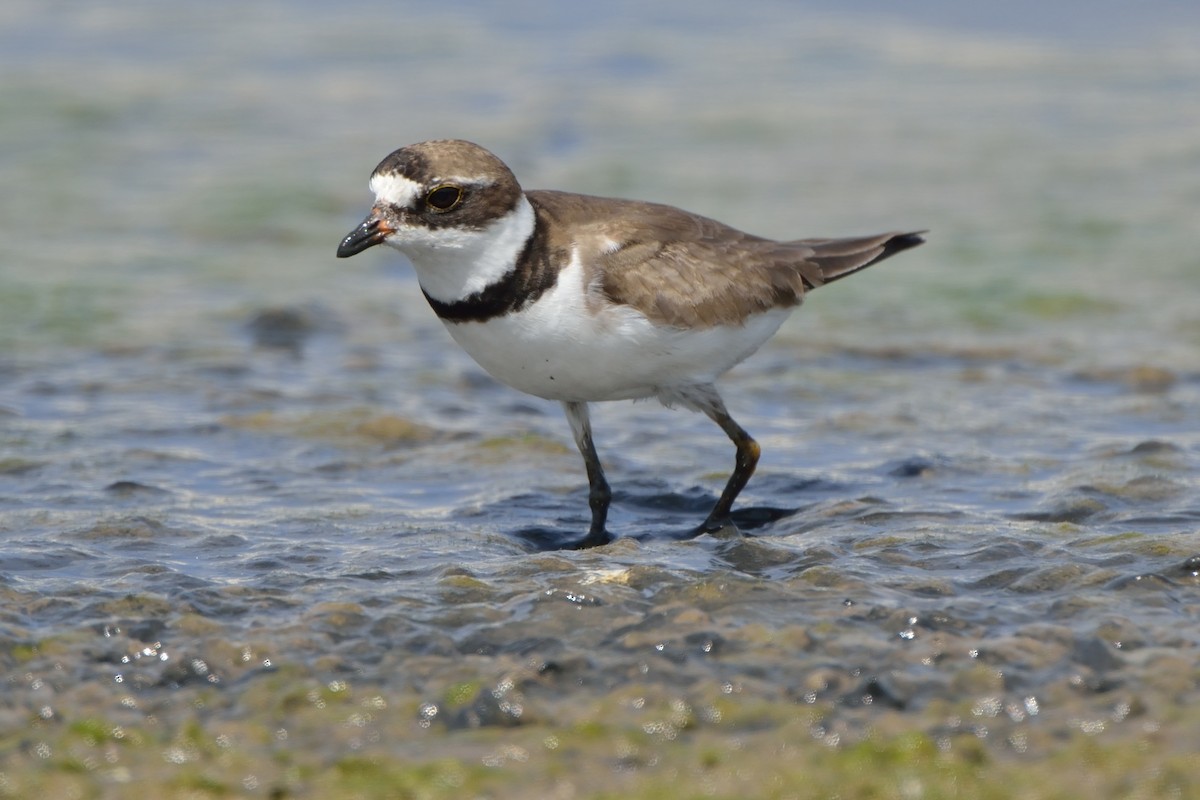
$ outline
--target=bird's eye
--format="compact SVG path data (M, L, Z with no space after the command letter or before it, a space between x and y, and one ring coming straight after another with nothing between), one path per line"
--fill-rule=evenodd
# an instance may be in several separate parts
M427 194L425 199L428 206L439 212L449 211L458 205L463 200L463 191L461 187L445 184L434 188Z

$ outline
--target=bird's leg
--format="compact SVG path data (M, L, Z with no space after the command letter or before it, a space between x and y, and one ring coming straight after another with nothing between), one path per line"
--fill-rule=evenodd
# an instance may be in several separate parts
M715 397L701 408L707 416L719 425L736 446L735 468L715 506L696 533L712 532L719 530L729 523L732 505L753 474L761 453L761 449L757 442L730 416L719 397Z
M576 443L583 458L589 483L589 504L591 509L592 519L588 534L583 540L576 545L576 549L584 549L609 543L613 539L606 530L605 525L612 494L604 474L592 437L588 407L587 402L565 401L562 404Z

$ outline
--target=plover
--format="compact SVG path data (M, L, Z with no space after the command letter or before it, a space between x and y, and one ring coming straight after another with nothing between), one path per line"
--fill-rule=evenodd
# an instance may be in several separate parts
M753 353L774 334L807 292L922 243L921 232L893 232L852 238L776 241L744 233L714 220L662 204L553 191L524 191L507 165L483 147L463 140L437 140L410 145L390 153L375 169L368 184L376 200L367 218L339 243L337 257L347 258L381 243L397 249L410 259L425 297L454 339L494 378L522 392L561 402L588 474L591 525L579 548L611 542L605 523L612 496L594 444L589 417L589 402L655 397L668 407L680 406L707 414L736 446L735 468L715 505L696 533L714 532L730 524L731 505L754 472L761 447L729 414L714 384L717 378Z

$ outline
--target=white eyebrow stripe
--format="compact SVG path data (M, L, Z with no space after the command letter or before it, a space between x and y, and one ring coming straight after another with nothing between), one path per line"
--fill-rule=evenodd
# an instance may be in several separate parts
M375 195L377 201L404 208L410 208L415 207L417 199L421 196L423 186L399 174L376 174L370 179L369 188Z
M391 173L373 175L368 186L375 195L377 200L387 204L405 208L416 208L418 198L424 197L424 186L400 174ZM487 182L477 176L468 177L458 175L432 180L432 186L448 183L466 187L475 187L483 185Z

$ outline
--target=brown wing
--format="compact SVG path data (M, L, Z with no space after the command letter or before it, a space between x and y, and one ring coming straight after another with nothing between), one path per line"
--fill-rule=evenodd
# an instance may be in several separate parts
M582 263L596 269L589 282L613 302L632 306L656 322L686 328L737 325L754 313L799 304L805 291L854 272L924 241L916 234L888 234L848 239L816 239L780 242L750 235L711 219L663 205L552 192L528 192L531 201L549 216L570 224L560 228L586 231L574 241L558 244L566 251L579 246Z

